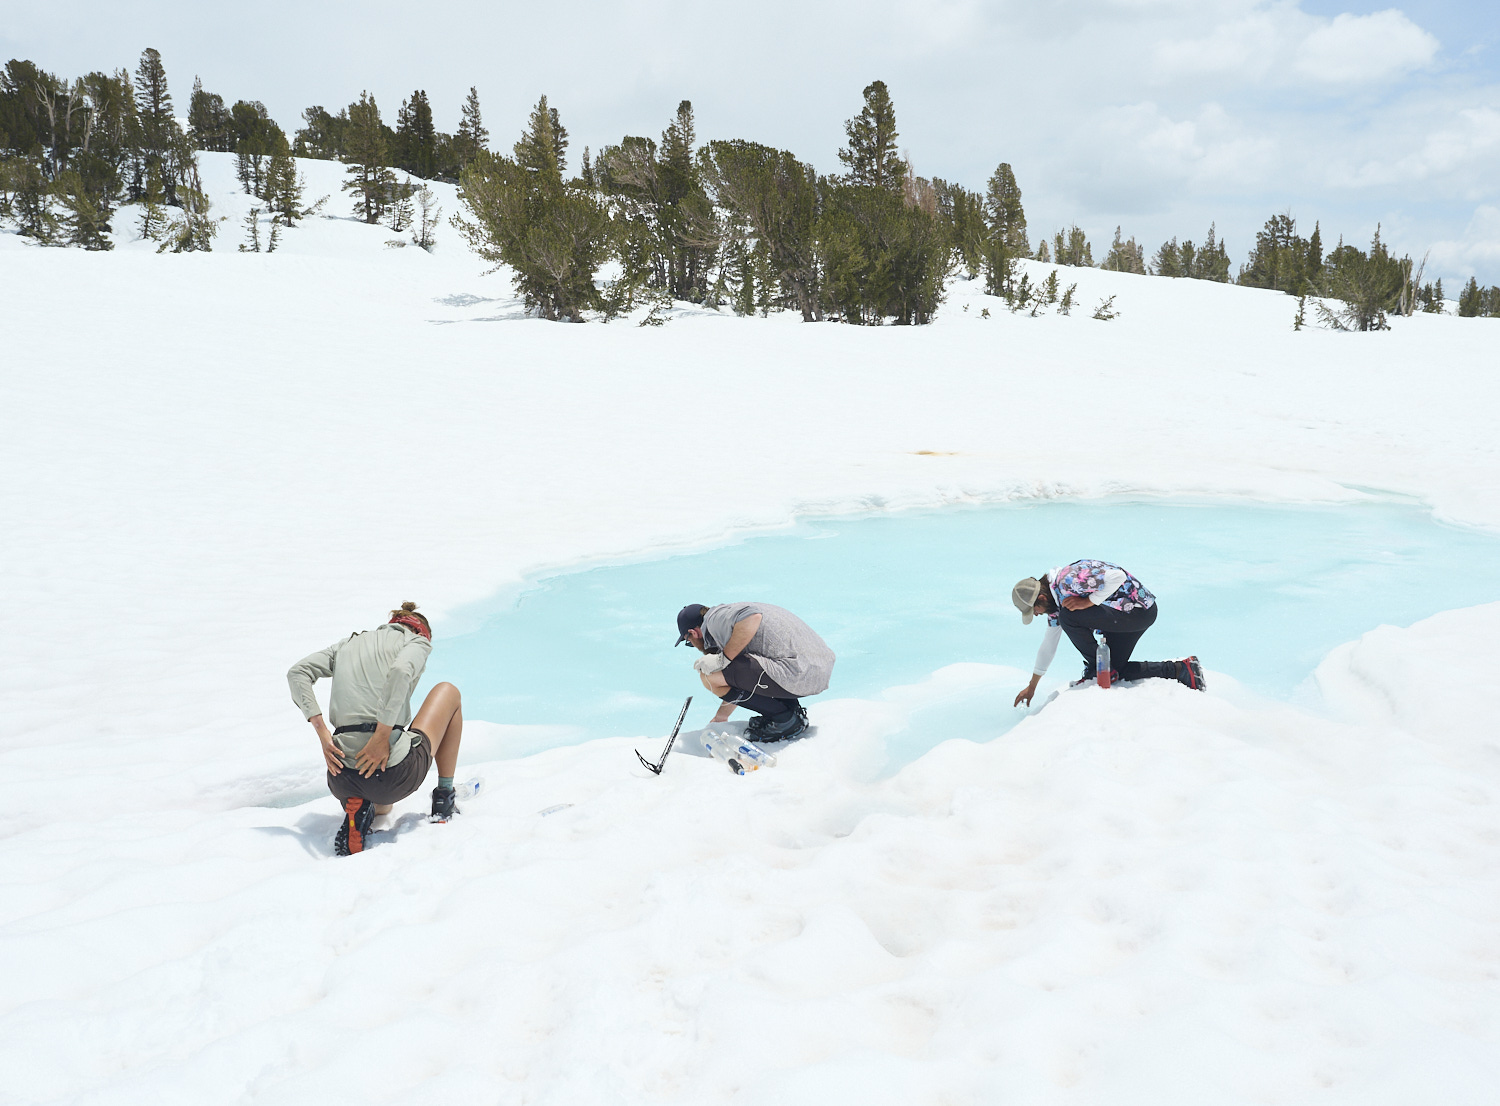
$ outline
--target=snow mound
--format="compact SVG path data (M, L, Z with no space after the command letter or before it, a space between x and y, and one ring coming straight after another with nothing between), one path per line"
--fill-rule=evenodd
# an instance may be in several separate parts
M1360 714L1344 721L1277 704L1234 704L1165 683L1070 693L993 743L947 742L887 781L861 782L860 757L900 704L833 700L815 711L820 737L781 750L779 767L736 778L712 760L673 755L659 779L642 770L622 738L478 766L490 782L461 818L443 827L422 822L422 796L401 804L369 853L343 862L331 858L332 803L119 817L104 811L90 827L40 826L8 840L4 956L8 1011L0 1020L0 1059L16 1101L309 1102L335 1095L392 1103L420 1093L503 1101L846 1102L1487 1102L1500 1069L1500 1017L1488 999L1500 974L1499 760L1487 713L1495 693L1447 683L1440 716L1348 692L1331 700ZM1317 675L1323 688L1363 686L1377 669L1420 675L1468 659L1494 607L1376 632L1331 656Z

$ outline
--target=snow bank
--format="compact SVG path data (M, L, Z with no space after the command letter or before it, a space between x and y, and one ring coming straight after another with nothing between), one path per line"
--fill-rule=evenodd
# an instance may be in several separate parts
M934 327L908 330L813 327L681 308L665 328L537 323L445 233L435 253L385 247L391 232L335 217L288 232L277 255L238 255L230 158L208 156L205 177L228 221L215 254L171 258L128 243L109 256L42 250L0 235L8 446L0 553L7 580L0 745L0 1067L5 1101L202 1103L441 1099L517 1102L1488 1102L1497 1078L1497 784L1486 608L1374 633L1331 656L1317 674L1318 710L1162 686L1070 693L991 744L946 743L885 782L864 773L871 741L907 723L910 701L819 703L820 738L785 751L779 768L738 780L708 761L676 756L659 780L639 769L624 737L482 766L491 787L451 826L423 825L418 799L397 808L395 841L342 863L327 858L336 815L281 677L290 661L412 597L436 616L546 567L700 543L809 512L1121 491L1349 502L1377 490L1421 498L1448 519L1500 526L1491 321L1417 317L1380 336L1290 332L1292 301L1272 293L1079 270L1082 310L1069 318L1014 317L961 281ZM470 726L471 755L490 757L523 738L496 719ZM755 434L746 456L713 448L730 425ZM311 164L312 194L335 191L338 166ZM1087 311L1112 293L1122 317L1102 324Z
M343 863L328 860L332 804L101 817L93 826L44 824L8 840L4 955L10 1013L0 1020L0 1058L16 1101L311 1102L337 1095L386 1102L441 1096L512 1102L1337 1102L1489 1102L1497 1069L1500 876L1492 860L1500 824L1494 741L1483 714L1444 716L1437 731L1387 709L1354 722L1314 718L1288 705L1237 706L1165 683L1067 693L998 742L949 742L884 783L862 783L858 767L872 735L897 724L900 705L843 700L822 706L819 737L781 752L779 767L737 779L713 761L674 755L660 779L636 767L629 740L608 740L482 767L490 787L456 823L422 825L418 799L396 809L397 840ZM1444 618L1366 638L1402 671L1470 653L1471 626ZM1489 759L1446 764L1430 748L1482 749ZM1319 679L1354 673L1357 664L1333 657Z

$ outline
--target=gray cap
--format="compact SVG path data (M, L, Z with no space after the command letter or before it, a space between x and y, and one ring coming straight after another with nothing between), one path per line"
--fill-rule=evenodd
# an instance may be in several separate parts
M1034 606L1041 592L1041 582L1036 578L1028 577L1022 579L1014 586L1012 596L1013 603L1021 613L1023 625L1028 625L1034 619Z

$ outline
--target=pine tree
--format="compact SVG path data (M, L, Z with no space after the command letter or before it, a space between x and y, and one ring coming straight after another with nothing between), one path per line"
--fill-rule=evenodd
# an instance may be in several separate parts
M565 171L564 157L559 146L556 111L548 106L547 97L543 95L529 117L528 126L513 149L516 164L547 179L556 177L559 184Z
M755 242L757 308L764 312L774 305L786 305L800 311L805 321L819 321L824 316L819 295L818 227L819 178L812 167L798 161L793 153L742 140L709 142L700 160L706 184L718 206L729 213Z
M1111 249L1101 267L1105 270L1145 275L1146 271L1143 249L1136 242L1133 237L1127 241L1122 239L1122 228L1117 226Z
M989 232L992 239L998 239L1006 252L1015 257L1026 257L1030 252L1022 195L1011 167L1008 163L1000 163L988 182L985 200L985 212L989 221Z
M397 119L395 155L392 160L397 167L423 178L432 179L436 172L438 138L428 97L424 90L416 90L409 101L403 102Z
M388 150L384 127L374 98L365 90L358 102L350 106L348 113L349 122L346 140L347 179L342 186L343 190L355 193L353 208L355 214L371 225L377 223L385 211L396 185L395 174L387 168Z
M266 183L264 193L275 224L292 227L305 213L302 207L305 184L298 173L295 162L283 135L271 158L266 173Z
M543 97L531 114L528 127L514 147L515 160L481 152L460 177L460 200L472 218L456 217L452 222L475 252L498 267L501 263L513 269L516 289L523 295L527 307L544 319L582 321L584 310L604 306L602 295L594 283L595 273L609 254L615 237L606 208L589 190L565 184L558 144L561 124Z
M1477 317L1482 315L1484 305L1482 292L1476 277L1471 276L1459 295L1457 314L1461 317Z
M275 252L279 245L280 226L280 222L273 218L269 237L266 250L267 254Z
M455 145L457 149L460 170L481 151L488 149L489 133L483 125L477 89L472 85L461 109L461 120L455 135Z
M151 47L143 51L138 64L135 80L135 98L144 171L148 174L153 165L160 171L166 202L174 206L178 205L177 189L178 179L172 171L170 156L177 128L163 64L159 52Z
M43 244L54 244L60 229L59 219L54 209L54 196L42 168L31 159L18 158L0 162L0 171L5 174L9 203L18 234Z
M261 252L261 244L259 230L259 218L261 212L259 208L251 208L244 221L246 232L246 242L239 245L239 252Z
M387 224L393 231L400 232L406 229L412 222L415 214L412 197L417 188L409 175L406 180L393 190L386 214Z
M1331 309L1320 301L1316 305L1320 322L1333 329L1361 331L1388 330L1387 313L1396 308L1408 278L1409 259L1398 260L1391 257L1381 238L1378 225L1368 254L1354 247L1342 244L1329 255L1325 266L1328 297L1341 301L1342 307Z
M148 171L145 193L141 201L141 208L139 228L141 238L145 240L159 240L166 226L167 216L163 208L164 196L159 167L154 166Z
M1212 223L1203 245L1198 251L1193 261L1193 271L1186 274L1198 279L1227 283L1230 278L1230 263L1224 243L1216 237L1216 223ZM1317 233L1315 229L1313 242L1317 243ZM1320 245L1314 247L1321 257Z
M1073 266L1093 267L1091 246L1081 228L1074 224L1067 229L1058 231L1053 237L1053 261L1058 264Z
M181 213L166 227L164 239L156 252L179 252L210 251L218 226L209 216L210 203L202 188L195 159L188 159L181 162L181 178L178 190Z
M441 217L441 206L436 203L436 197L427 185L423 184L414 194L418 208L418 216L413 224L412 239L413 243L429 253L433 250L435 243L435 232Z
M1296 222L1288 212L1272 216L1258 234L1250 256L1240 270L1239 283L1243 285L1283 291L1293 295L1303 295L1320 289L1323 285L1320 230L1316 227L1312 240L1301 239L1296 232Z
M977 277L983 266L988 230L985 217L983 197L958 185L936 178L932 182L937 216L950 249L971 280Z
M1010 297L1016 261L1030 253L1024 210L1020 191L1011 167L1008 163L1001 163L989 179L984 204L987 221L983 266L988 294Z
M1180 248L1176 237L1162 244L1153 259L1152 268L1153 275L1171 278L1180 278L1186 275L1183 270Z
M188 117L189 135L195 149L222 152L230 150L229 131L229 114L222 96L204 91L200 77L195 76Z
M342 109L336 117L319 105L315 105L303 110L304 127L296 131L292 149L294 156L325 160L343 160L345 156L345 143L349 126L348 109Z
M844 124L849 145L839 151L838 157L848 171L848 179L851 184L883 188L899 194L909 168L897 152L898 135L893 104L885 83L877 79L863 90L864 105L859 114Z
M59 223L59 229L69 244L93 251L106 251L114 248L110 238L109 211L107 205L97 202L78 171L70 169L61 173L53 183L52 190L63 210Z

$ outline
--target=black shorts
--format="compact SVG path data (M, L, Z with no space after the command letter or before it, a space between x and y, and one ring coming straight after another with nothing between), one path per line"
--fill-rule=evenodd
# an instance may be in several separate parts
M408 728L407 732L414 737L407 756L394 766L377 772L367 778L351 767L346 767L336 775L328 773L327 784L331 793L342 802L350 798L361 798L369 800L378 805L392 804L405 798L417 790L425 780L432 762L432 750L429 738L418 730Z
M752 695L760 695L775 699L796 700L797 696L785 689L766 673L761 660L747 653L743 652L733 660L720 672L732 691L723 697L724 702L740 702Z

